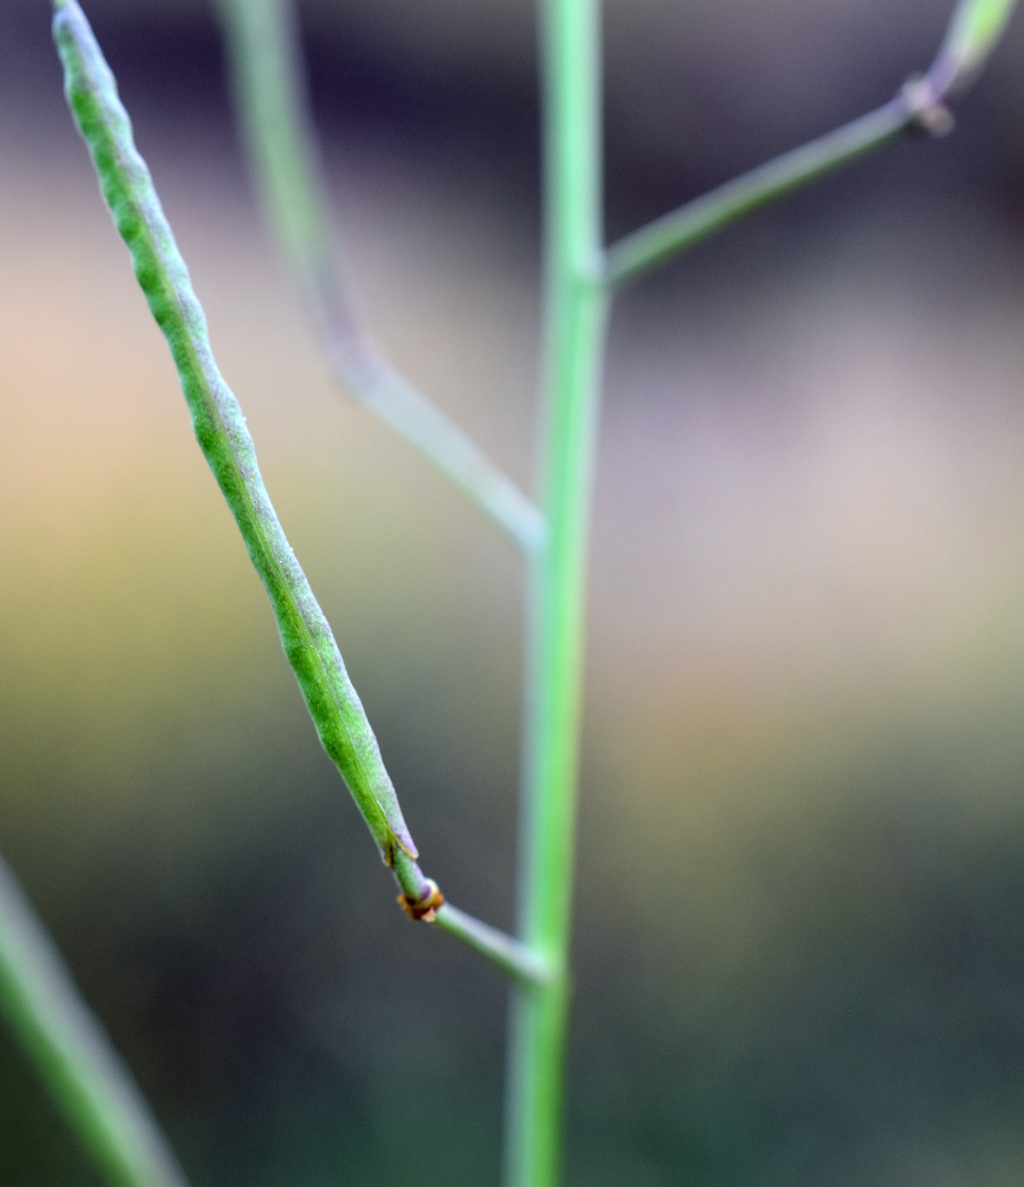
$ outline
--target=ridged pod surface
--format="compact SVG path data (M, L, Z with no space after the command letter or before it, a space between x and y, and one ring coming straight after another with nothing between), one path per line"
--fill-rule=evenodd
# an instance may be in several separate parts
M79 129L90 150L106 203L130 252L137 278L153 315L167 339L191 414L195 435L237 523L251 559L270 597L285 653L295 673L324 748L339 769L385 860L391 866L399 849L414 859L417 853L363 706L348 676L333 634L283 531L261 477L252 440L239 404L216 365L209 342L206 320L145 163L134 145L130 120L118 96L116 82L76 0L56 0L53 33L64 68L66 97Z

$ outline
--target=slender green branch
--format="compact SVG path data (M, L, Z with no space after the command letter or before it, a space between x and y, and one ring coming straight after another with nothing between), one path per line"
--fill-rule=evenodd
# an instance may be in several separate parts
M134 146L129 118L118 98L115 82L77 0L55 0L54 35L64 67L66 94L76 121L91 152L105 200L130 251L137 276L154 317L167 338L191 413L197 439L235 518L252 561L271 599L281 638L325 750L335 762L401 890L399 901L412 918L432 920L444 899L416 863L417 853L364 709L350 681L334 637L282 529L259 472L254 446L237 401L219 372L210 347L205 317L145 164ZM518 962L515 975L530 980L538 969L510 938L503 948L493 930L473 921L478 933L474 947L507 971ZM469 918L459 912L445 930L469 933Z
M34 1063L51 1094L111 1184L117 1187L186 1187L186 1179L136 1082L112 1045L103 1028L81 996L65 963L5 861L0 857L0 1006L17 1038Z
M528 985L544 985L552 979L552 972L548 963L522 942L468 915L447 902L436 911L435 925L462 941L465 945L485 956L518 982Z
M545 215L544 506L549 526L548 546L532 567L524 717L523 802L521 808L519 922L521 939L550 962L553 978L543 987L516 987L511 1013L506 1187L555 1187L560 1174L565 1042L569 992L569 956L586 578L591 494L599 408L599 395L607 301L601 282L600 40L599 0L551 0L542 7L542 53Z
M253 172L282 249L322 335L335 375L369 408L420 451L528 555L535 553L544 541L544 521L538 509L459 427L391 366L374 345L360 318L350 283L343 283L335 266L335 252L326 189L308 105L296 15L292 0L219 0L229 48L235 96Z
M396 853L393 872L401 890L397 900L410 919L432 923L490 961L514 980L523 984L544 984L552 977L549 965L540 955L518 940L447 903L433 880L425 877L416 862L403 853Z
M618 286L672 258L767 203L895 139L914 120L914 113L903 94L875 111L752 170L711 191L623 238L608 249L606 278L609 285Z
M912 80L888 103L870 113L746 173L688 203L620 240L608 250L605 277L610 286L619 286L684 251L760 207L854 161L912 131L923 130L940 136L952 128L952 117L943 105L946 98L973 78L992 49L1014 6L1016 0L967 0L958 6L945 42L933 66L923 78Z

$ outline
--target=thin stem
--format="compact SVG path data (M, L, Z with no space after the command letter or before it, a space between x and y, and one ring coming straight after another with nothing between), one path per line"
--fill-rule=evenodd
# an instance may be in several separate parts
M0 857L0 1007L18 1040L33 1062L59 1109L63 1112L110 1183L118 1187L186 1187L186 1179L135 1080L115 1050L103 1028L82 997L68 969L6 862Z
M522 942L479 920L446 902L434 880L425 877L417 863L405 853L399 852L394 856L393 873L401 891L397 900L410 919L434 924L492 963L515 981L525 984L545 984L550 978L550 969L546 961Z
M944 106L946 98L964 89L974 78L1000 38L1017 0L961 0L954 12L943 45L927 75L908 82L892 100L876 110L760 166L716 188L618 241L608 249L604 278L609 287L620 286L686 250L762 206L856 160L906 134L919 130L940 136L953 128L952 116Z
M458 939L468 947L484 956L518 982L528 985L543 985L551 979L551 970L548 963L520 941L472 917L448 902L436 911L435 925Z
M373 412L423 454L512 539L526 556L534 554L543 544L545 525L539 510L499 467L451 420L388 362L375 346L362 321L351 283L339 276L326 187L309 109L296 12L291 0L219 0L230 53L236 105L244 130L251 166L281 248L321 334L336 378Z
M623 238L608 249L605 278L609 286L619 286L675 256L760 207L892 141L915 121L915 113L902 93L882 107L846 125L762 165L718 187Z
M598 0L551 0L542 6L542 69L544 81L545 281L544 451L542 464L549 543L532 568L525 708L519 923L521 938L550 962L553 977L547 985L514 990L511 1014L506 1184L510 1187L554 1187L560 1171L565 1040L569 997L569 955L589 513L599 408L599 384L607 301L601 285L600 42Z
M64 67L67 98L92 155L106 202L131 253L137 277L153 313L171 348L198 440L240 530L251 559L270 597L286 655L292 666L325 750L336 764L402 892L398 899L411 918L431 920L444 900L435 884L424 875L416 862L417 853L363 706L350 680L330 627L288 542L261 478L252 439L237 401L219 371L210 347L205 317L159 201L148 168L134 146L129 118L118 97L115 80L76 0L55 0L54 35ZM467 933L477 926L476 948L506 970L522 953L511 937L503 949L494 931L458 912L445 930ZM524 957L514 975L530 980L541 966Z

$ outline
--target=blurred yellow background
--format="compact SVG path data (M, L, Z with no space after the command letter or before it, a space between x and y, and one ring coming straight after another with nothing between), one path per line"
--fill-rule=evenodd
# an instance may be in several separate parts
M613 321L594 526L567 1178L575 1186L1011 1185L1024 1162L1024 136L1024 25L1018 20L949 139L895 148L758 216L624 294ZM170 1132L195 1185L484 1184L497 1182L505 992L497 974L396 911L390 881L314 734L281 653L268 605L194 440L168 353L145 308L64 107L43 4L11 0L0 15L0 842ZM217 28L205 2L95 2L92 14L208 316L219 363L247 413L271 496L332 624L379 737L427 869L458 904L506 927L511 921L521 577L513 552L421 462L332 384L259 221L226 109ZM518 0L321 0L305 9L316 107L345 248L377 338L400 366L525 484L531 476L538 317L536 132L531 6ZM885 100L938 46L949 5L928 0L899 5L608 0L608 229L617 235L732 174ZM98 1183L7 1037L0 1038L0 1181L20 1187ZM409 1111L410 1086L433 1106Z

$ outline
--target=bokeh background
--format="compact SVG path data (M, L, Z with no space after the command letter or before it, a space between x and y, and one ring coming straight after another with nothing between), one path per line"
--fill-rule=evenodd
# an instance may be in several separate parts
M1019 18L948 139L896 147L764 212L629 291L617 306L611 339L594 529L567 1157L572 1187L776 1187L1019 1184L1024 1157L1024 23ZM0 28L0 842L170 1133L196 1187L497 1183L505 989L499 976L447 940L404 921L367 834L316 740L280 651L268 606L194 441L167 352L145 309L65 109L43 0L4 0ZM333 386L260 223L231 126L215 15L204 0L94 0L89 6L209 316L219 361L247 411L270 491L337 633L429 869L456 903L510 925L522 579L513 552L421 462ZM377 336L395 360L525 483L531 481L538 310L537 108L532 7L524 0L321 0L303 7L315 103L345 247ZM766 157L882 102L934 53L950 10L947 0L607 1L607 223L613 237ZM20 1187L100 1183L11 1040L0 1031L0 1182Z

